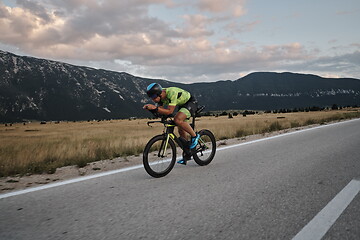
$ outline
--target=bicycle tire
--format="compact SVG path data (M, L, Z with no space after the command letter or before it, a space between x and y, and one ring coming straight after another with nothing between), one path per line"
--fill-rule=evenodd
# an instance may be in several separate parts
M158 135L149 140L149 141L145 147L143 154L143 164L146 171L150 176L157 178L163 177L167 175L171 171L175 164L176 160L176 147L174 142L170 137L167 146L167 154L164 156L159 156L159 150L161 146L163 141L165 141L166 135Z
M204 129L199 131L199 133L200 137L199 142L195 149L193 151L193 158L196 163L201 166L204 166L209 164L213 159L215 155L216 151L216 141L215 137L211 131Z

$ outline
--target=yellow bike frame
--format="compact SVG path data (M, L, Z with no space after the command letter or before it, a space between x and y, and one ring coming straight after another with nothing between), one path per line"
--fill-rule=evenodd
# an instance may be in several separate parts
M167 148L169 140L169 138L173 139L173 140L175 139L175 135L172 133L167 133L167 138L165 144L165 146L163 150L163 156L165 156L165 152ZM165 126L166 128L170 127L174 127L177 125L166 124Z

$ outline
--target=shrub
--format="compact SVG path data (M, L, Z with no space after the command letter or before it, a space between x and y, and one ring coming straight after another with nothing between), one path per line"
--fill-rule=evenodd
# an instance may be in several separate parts
M268 128L269 132L277 131L283 129L283 128L279 122L277 121L272 123L271 123L269 127Z
M235 133L235 137L241 137L246 136L245 131L244 129L237 129Z
M290 122L291 129L292 128L300 127L301 126L299 122L295 121L294 121Z
M316 120L313 119L309 119L305 121L305 125L310 125L318 123L316 121Z

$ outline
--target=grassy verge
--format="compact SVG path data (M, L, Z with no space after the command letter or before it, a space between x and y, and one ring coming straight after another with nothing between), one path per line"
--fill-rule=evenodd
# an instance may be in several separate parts
M54 173L59 166L75 165L82 167L91 162L123 156L136 155L141 154L146 143L152 136L162 133L163 125L155 125L151 129L146 125L147 119L138 120L119 120L96 122L81 122L71 123L63 122L59 124L50 123L43 125L39 123L21 124L14 124L10 126L0 125L0 177L19 174L38 173ZM327 122L360 117L360 109L350 110L277 114L261 114L244 116L237 116L233 118L223 117L202 117L197 120L197 129L207 128L213 132L218 140L243 137L249 135L266 133L291 128L295 128L311 124L323 124Z
M334 121L356 118L360 118L360 111L330 111L318 112L274 114L262 114L244 117L238 117L239 121L223 118L221 123L212 125L208 124L203 125L206 129L208 126L219 140L242 137L257 134L264 134L285 129L296 128L316 124L323 124Z

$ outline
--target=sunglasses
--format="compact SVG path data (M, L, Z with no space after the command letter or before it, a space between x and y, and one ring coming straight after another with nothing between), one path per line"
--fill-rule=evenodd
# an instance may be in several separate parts
M159 96L156 94L152 95L151 94L150 98L153 99L157 98Z

